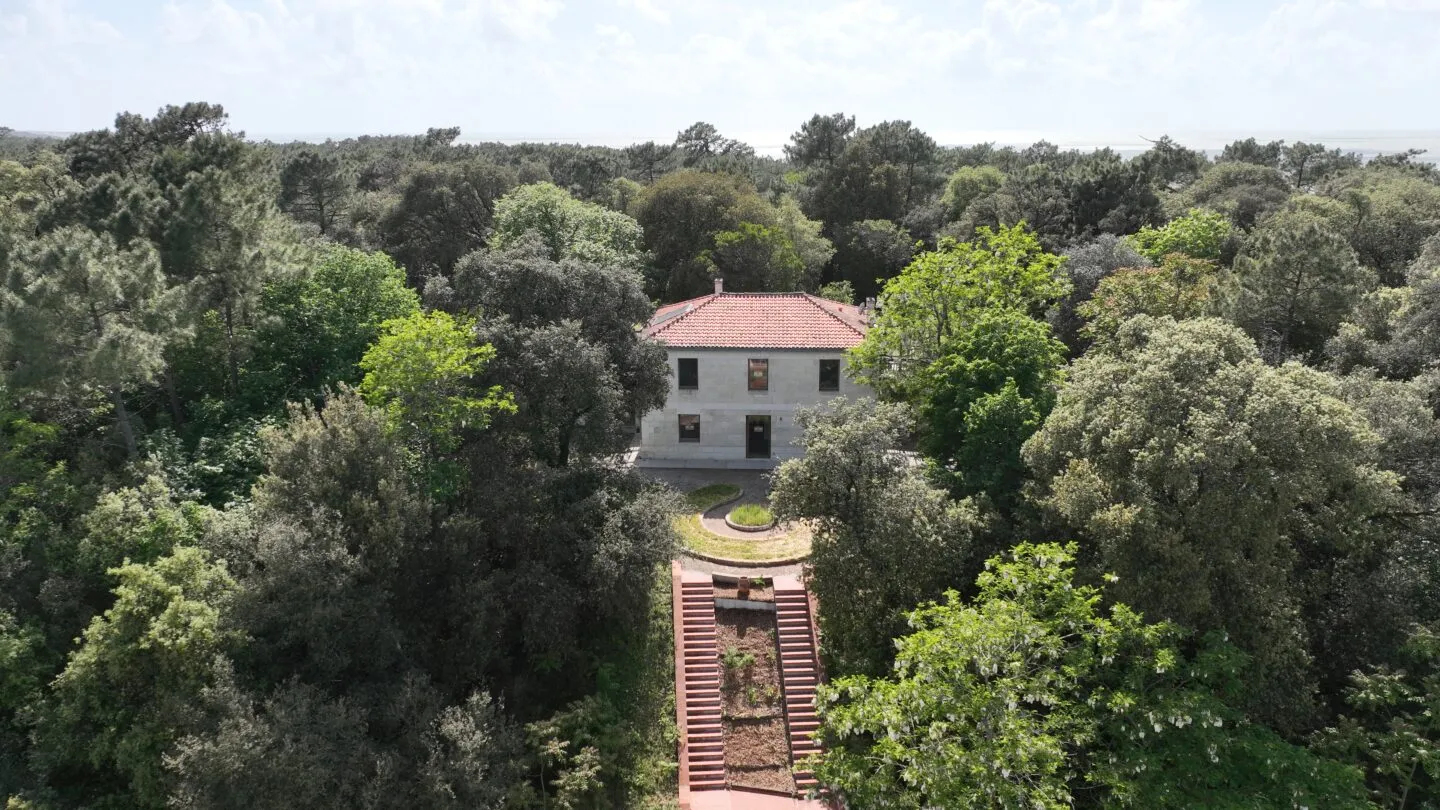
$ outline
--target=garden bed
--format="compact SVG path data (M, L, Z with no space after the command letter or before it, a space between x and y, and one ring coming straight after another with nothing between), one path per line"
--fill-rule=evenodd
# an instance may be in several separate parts
M770 510L766 506L750 503L738 506L729 511L724 517L724 521L728 527L734 530L745 532L765 532L775 527L776 523Z
M722 683L722 716L727 782L731 787L755 788L795 793L796 787L790 768L789 743L784 720L774 613L719 608L716 612L717 656L721 660Z

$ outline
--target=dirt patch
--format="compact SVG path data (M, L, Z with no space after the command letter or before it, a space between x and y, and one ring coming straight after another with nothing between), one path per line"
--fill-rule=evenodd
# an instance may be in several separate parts
M775 617L771 612L719 608L716 612L717 630L717 654L720 659L722 675L722 708L724 716L737 718L781 716L782 708L777 652Z
M773 587L769 580L764 580L765 584L757 586L752 582L748 596L743 597L751 601L774 602L774 597ZM734 583L728 583L716 582L714 586L714 597L735 599L739 598L738 593L738 586Z
M789 752L783 719L776 717L760 719L738 719L727 725L725 743L727 781L731 786L795 792L796 786L789 768Z
M722 672L722 715L727 781L731 786L795 792L796 787L790 770L789 745L783 715L774 613L763 611L721 609L716 611L717 631L717 650Z

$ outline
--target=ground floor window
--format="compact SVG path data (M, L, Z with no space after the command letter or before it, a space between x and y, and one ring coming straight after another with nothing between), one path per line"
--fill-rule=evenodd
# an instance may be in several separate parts
M700 442L700 415L683 415L678 415L679 441L684 442Z

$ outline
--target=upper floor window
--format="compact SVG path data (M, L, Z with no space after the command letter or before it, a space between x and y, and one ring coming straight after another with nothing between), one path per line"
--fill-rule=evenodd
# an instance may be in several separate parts
M840 361L836 359L819 359L819 391L838 391L840 384Z
M748 391L768 391L768 359L749 359L748 364Z
M698 358L679 358L678 363L678 389L698 389Z

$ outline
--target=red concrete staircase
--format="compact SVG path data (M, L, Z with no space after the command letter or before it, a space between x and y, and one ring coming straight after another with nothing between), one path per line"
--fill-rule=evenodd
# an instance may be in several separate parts
M793 766L805 757L821 750L811 735L819 726L814 704L816 688L821 676L809 594L796 578L780 576L773 579L777 617L777 639L780 651L780 667ZM795 776L798 787L803 790L814 787L817 783L812 773L797 770Z
M689 791L722 790L726 787L720 687L720 673L716 650L716 626L713 584L711 575L682 571L677 562L672 569L675 614L678 618L675 635L677 678L677 722L680 734L680 779L682 806L686 805Z

